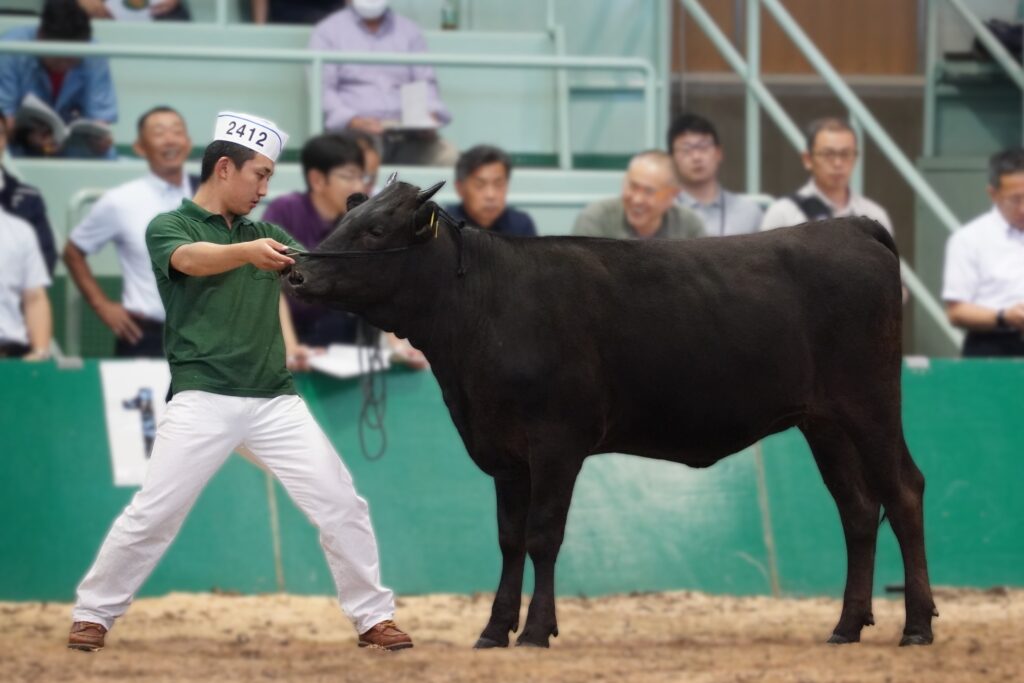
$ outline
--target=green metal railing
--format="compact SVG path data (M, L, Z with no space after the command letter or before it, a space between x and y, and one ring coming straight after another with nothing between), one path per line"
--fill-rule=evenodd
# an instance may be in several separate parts
M1024 112L1024 68L962 0L928 0L926 10L925 87L924 109L925 123L924 127L923 152L924 156L933 156L935 151L935 129L936 87L940 62L938 47L938 16L940 4L944 3L952 7L963 20L1012 82L1022 91L1022 112ZM1024 115L1022 115L1022 132L1021 139L1024 140Z
M746 114L747 144L747 192L759 192L759 170L751 172L750 167L760 168L760 127L756 120L761 106L798 152L804 151L806 145L801 131L763 84L759 76L760 34L760 6L764 6L849 112L852 124L863 139L863 134L870 136L904 179L951 233L958 228L960 222L823 55L778 0L747 0L747 61L742 57L698 0L680 0L681 4L712 42L732 69L745 81L747 88ZM901 257L901 270L904 282L916 300L957 350L962 346L963 333L950 324L942 306ZM854 178L859 184L862 173L858 170Z
M323 131L322 104L322 70L325 64L339 63L356 64L388 64L466 67L488 67L496 69L579 70L600 70L636 73L642 75L644 108L643 120L645 146L655 147L657 114L656 86L657 76L655 69L647 59L627 57L580 57L560 55L548 56L417 53L379 53L318 51L299 49L220 48L202 47L160 47L120 45L87 44L68 42L0 41L0 54L27 54L39 56L89 56L142 59L201 60L284 63L309 65L309 129L314 134ZM558 121L559 159L564 168L572 168L569 150L568 115L567 88L560 88L556 94L560 101L557 107Z

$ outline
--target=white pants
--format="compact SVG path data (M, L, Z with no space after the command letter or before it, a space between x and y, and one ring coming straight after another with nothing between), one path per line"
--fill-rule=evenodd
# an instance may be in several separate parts
M267 399L233 397L198 391L185 391L173 396L159 424L145 482L110 530L93 565L78 588L72 620L96 622L110 629L116 618L125 613L134 596L175 537L198 495L235 448L245 447L278 478L292 499L320 531L320 540L335 583L341 608L361 633L394 614L394 594L381 585L378 552L366 502L356 494L350 474L302 400L294 394Z

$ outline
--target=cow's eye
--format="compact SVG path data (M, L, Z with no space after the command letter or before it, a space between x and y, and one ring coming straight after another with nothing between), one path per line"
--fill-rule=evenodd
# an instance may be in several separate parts
M377 225L370 227L368 232L375 237L379 237L383 236L384 232L383 228Z

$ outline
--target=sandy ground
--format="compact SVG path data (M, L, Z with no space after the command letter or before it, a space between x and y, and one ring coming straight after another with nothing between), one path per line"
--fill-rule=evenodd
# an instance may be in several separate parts
M839 615L839 602L828 599L786 599L725 597L683 592L559 600L560 638L553 639L551 650L515 649L473 652L470 647L489 616L490 595L466 596L439 595L401 598L397 622L414 636L416 648L397 653L359 650L351 628L329 598L286 595L246 596L179 594L139 600L108 638L105 651L89 654L65 650L69 605L48 603L0 603L5 643L0 652L0 681L258 681L262 680L341 681L487 681L742 682L899 682L1024 681L1024 590L935 590L941 618L935 621L936 642L932 647L897 648L904 612L900 601L875 600L876 626L865 630L862 644L832 647L823 643Z

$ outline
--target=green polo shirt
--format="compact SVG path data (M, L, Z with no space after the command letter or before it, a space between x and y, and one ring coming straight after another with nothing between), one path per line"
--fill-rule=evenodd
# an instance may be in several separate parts
M248 264L220 274L202 277L185 275L171 266L171 256L178 247L197 242L230 245L268 237L294 248L303 248L277 225L236 216L230 230L222 216L209 212L186 198L179 208L156 216L147 227L146 241L166 315L164 346L170 367L172 393L188 390L201 390L224 395L248 397L269 397L296 393L291 375L285 364L285 351L279 316L280 283L276 272L260 270Z

